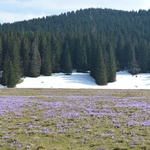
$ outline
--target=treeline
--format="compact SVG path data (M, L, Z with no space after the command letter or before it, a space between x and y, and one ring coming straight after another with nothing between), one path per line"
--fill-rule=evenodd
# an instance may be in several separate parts
M72 68L78 69L76 71L83 72L90 71L91 76L95 79L97 84L104 85L110 82L114 82L116 79L116 70L122 70L126 69L133 74L136 74L140 72L149 72L150 70L150 11L141 10L137 12L130 12L107 9L87 9L74 12L70 12L57 16L53 16L40 19L35 19L28 21L18 22L11 24L4 24L0 26L0 69L2 76L0 79L0 83L9 87L14 87L21 77L26 76L36 77L40 75L48 76L55 72L63 72L68 75L72 73Z

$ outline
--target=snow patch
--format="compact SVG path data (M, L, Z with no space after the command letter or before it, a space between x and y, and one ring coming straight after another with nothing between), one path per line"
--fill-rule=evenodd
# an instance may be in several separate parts
M88 89L150 89L150 74L148 73L143 73L136 75L132 76L132 75L125 71L123 71L117 72L116 78L116 82L110 83L109 83L105 86L100 86L96 84L94 79L91 77L89 72L87 73L78 73L74 71L72 74L73 75L66 75L62 73L56 73L51 75L53 76L40 76L36 78L29 77L25 77L23 80L24 80L21 84L17 84L16 88L64 88L83 89L81 88ZM0 88L4 88L1 84L0 87Z

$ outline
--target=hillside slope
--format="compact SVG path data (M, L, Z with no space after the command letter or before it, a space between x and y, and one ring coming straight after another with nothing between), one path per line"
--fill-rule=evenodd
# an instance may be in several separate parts
M132 12L107 9L91 9L79 10L75 12L70 12L56 16L50 16L45 18L32 20L0 25L0 71L4 73L1 79L0 77L0 83L9 87L14 87L20 78L25 76L36 77L41 75L48 76L54 73L62 72L66 74L71 74L74 67L79 72L86 72L90 70L90 76L93 77L98 85L105 85L108 83L116 81L116 71L127 69L131 74L145 73L150 71L150 24L149 26L150 18L150 11L140 10L138 12L132 11Z

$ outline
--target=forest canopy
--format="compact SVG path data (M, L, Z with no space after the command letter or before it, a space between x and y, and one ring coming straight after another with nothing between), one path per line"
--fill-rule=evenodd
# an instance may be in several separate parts
M132 12L108 9L95 9L91 8L88 9L69 12L56 16L48 16L41 19L35 19L27 21L17 22L10 24L9 23L0 25L0 72L2 73L2 77L0 77L0 83L9 87L14 87L22 76L27 76L36 77L40 75L48 76L55 72L63 72L69 76L72 72L73 68L80 72L90 71L90 75L94 78L97 84L104 85L110 82L114 82L116 79L116 71L127 69L132 75L142 72L150 72L150 10L146 11L147 10L131 11Z

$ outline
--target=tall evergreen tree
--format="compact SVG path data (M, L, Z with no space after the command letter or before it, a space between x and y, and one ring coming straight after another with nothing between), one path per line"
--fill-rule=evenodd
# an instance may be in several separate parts
M85 50L86 48L87 60L87 69L90 70L91 66L91 60L92 50L91 41L89 33L85 38L85 43L86 47Z
M22 60L23 74L24 76L28 76L29 74L30 67L29 69L30 63L30 57L31 43L30 43L28 38L26 37L25 36L22 42L22 50L21 48L22 56Z
M138 74L140 71L141 70L136 59L135 52L135 50L133 46L131 47L131 51L132 53L131 54L132 58L128 65L128 71L133 75Z
M64 46L64 48L62 54L62 67L66 75L70 75L72 72L72 63L69 49L68 42L66 39Z
M2 45L1 36L0 39L0 71L2 71Z
M37 39L34 39L32 43L31 57L30 60L30 74L28 74L32 77L36 77L40 75L41 65L41 59L38 47L38 44Z
M5 53L4 60L3 72L2 81L3 86L4 85L7 85L9 87L14 87L20 78L21 74L20 67L20 63L19 46L20 46L18 42L17 44L17 41L14 41L15 35L14 38L12 36L8 37L7 48L7 49Z
M130 39L126 39L125 44L125 53L124 57L125 63L126 68L128 68L128 64L132 61L133 57L132 57L134 44L133 46L132 42L133 44L131 37L127 37Z
M146 40L140 39L138 44L136 44L138 45L134 47L135 51L132 55L134 54L136 58L133 58L137 61L138 59L138 64L141 69L140 71L143 72L147 72L149 69L148 68L150 57L150 50L148 44L148 42Z
M112 82L116 81L116 61L114 53L112 46L110 42L108 42L108 48L107 46L108 56L107 71L107 80L108 82Z
M59 72L60 70L60 57L61 53L60 50L60 46L59 48L60 44L58 40L57 40L55 36L52 36L51 41L51 47L52 61L52 71L55 72Z
M14 73L16 81L16 83L17 83L22 75L21 65L20 50L20 42L19 38L15 37L17 38L12 39L14 38L11 39L13 40L12 43L12 48L13 54L11 59L13 67L11 68L13 68L15 73Z
M107 76L106 67L104 61L102 50L100 45L98 44L97 50L97 54L95 68L95 79L97 84L100 85L107 85Z
M95 77L96 72L95 74L96 71L95 70L95 66L97 62L96 63L97 57L97 45L98 43L97 38L93 37L92 39L93 39L91 43L92 47L92 50L90 62L90 77L91 75L94 79Z
M1 83L3 70L2 72L2 59L3 61L2 54L2 42L0 37L0 85Z
M10 61L9 58L10 60L8 52L6 52L4 58L3 62L4 60L3 69L2 82L1 80L2 84L2 85L7 86L9 78L9 67L10 63L8 62Z
M125 41L123 37L123 35L120 35L118 38L117 43L115 44L117 44L116 48L116 52L117 64L117 68L118 70L125 69L126 65L125 64L125 54L126 56L125 47Z
M79 38L78 38L76 43L77 47L76 46L77 56L76 57L77 61L76 59L77 65L77 71L80 72L86 72L88 67L86 66L88 65L87 61L87 57L86 46L85 41L84 41L82 36Z
M7 87L11 88L15 87L17 82L16 81L16 74L14 66L10 60L9 61L9 71L8 80Z
M51 75L52 71L51 60L51 50L50 46L49 41L48 42L46 36L42 36L40 47L41 59L41 74L46 75L44 76L48 76Z

